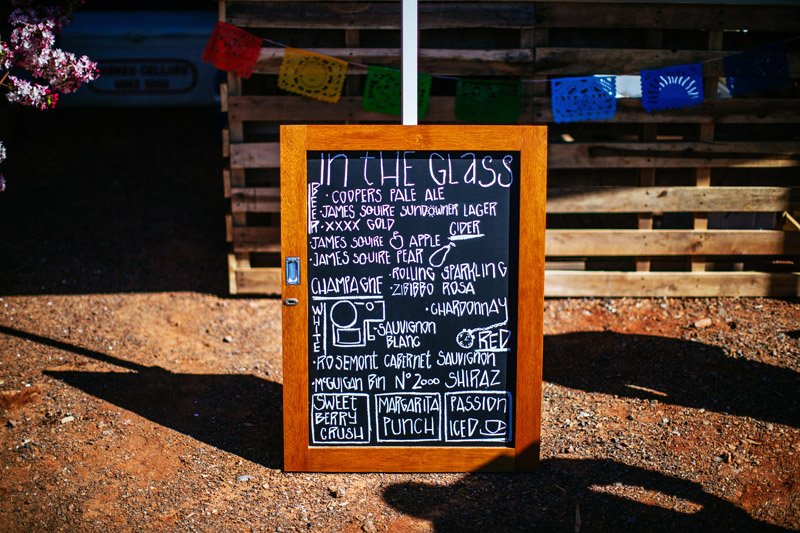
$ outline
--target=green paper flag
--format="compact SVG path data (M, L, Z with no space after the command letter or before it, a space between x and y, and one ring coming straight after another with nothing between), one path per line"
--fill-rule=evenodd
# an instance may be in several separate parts
M455 113L458 120L471 123L488 124L517 124L521 113L522 82L518 80L481 80L459 79L457 83Z
M365 110L395 115L401 115L402 110L401 97L402 79L400 70L390 68L374 66L368 66L368 73L361 105ZM421 118L425 116L428 106L432 77L426 74L418 73L418 117Z

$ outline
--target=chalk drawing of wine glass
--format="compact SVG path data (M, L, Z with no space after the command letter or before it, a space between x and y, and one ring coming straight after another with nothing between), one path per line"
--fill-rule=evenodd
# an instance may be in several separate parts
M475 330L471 329L463 329L457 334L456 339L458 345L465 349L469 349L473 346L475 339Z
M486 331L507 325L508 321L508 310L505 308L506 317L504 321L484 327L462 329L456 336L456 341L461 348L470 349L474 344L477 332Z

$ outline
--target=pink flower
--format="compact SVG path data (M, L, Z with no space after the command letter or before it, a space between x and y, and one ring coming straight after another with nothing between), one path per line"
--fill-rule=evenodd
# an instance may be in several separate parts
M9 70L13 63L13 59L14 55L11 49L8 44L4 41L0 41L0 69L5 70Z
M68 7L38 6L33 1L14 0L15 8L9 19L13 27L8 44L0 40L0 68L7 71L14 67L27 70L33 80L25 80L15 76L9 76L5 87L9 90L7 97L9 101L43 109L55 106L59 93L67 93L74 92L82 85L97 78L99 70L96 63L85 56L78 57L74 54L55 47L56 33L67 19L66 15L80 0L68 0Z
M67 5L36 5L40 3L33 0L12 0L13 9L9 17L9 21L13 27L18 24L31 23L35 23L43 19L49 19L53 21L55 31L60 32L61 28L71 21L71 13L75 7L84 3L86 0L70 0L61 3Z
M86 56L78 57L59 48L54 48L57 32L69 21L68 16L76 5L81 4L84 0L66 0L66 6L42 6L33 0L12 0L13 10L9 18L12 29L9 41L0 40L0 87L7 90L6 98L10 102L35 107L41 110L55 107L59 94L73 92L81 85L98 78L98 66ZM27 70L33 80L24 79L8 73L13 69ZM0 141L0 163L5 159L6 153L4 145ZM5 191L6 185L4 177L0 173L0 192Z
M8 80L10 87L7 97L9 102L35 107L42 110L54 107L58 96L51 94L50 87L35 83L13 76L9 76Z

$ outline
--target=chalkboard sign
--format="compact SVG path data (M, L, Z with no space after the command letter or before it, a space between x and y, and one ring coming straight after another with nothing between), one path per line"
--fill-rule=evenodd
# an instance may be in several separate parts
M284 301L284 400L286 469L322 471L528 469L537 463L540 419L545 140L543 127L365 126L286 126L281 128L282 204L282 245L285 268Z

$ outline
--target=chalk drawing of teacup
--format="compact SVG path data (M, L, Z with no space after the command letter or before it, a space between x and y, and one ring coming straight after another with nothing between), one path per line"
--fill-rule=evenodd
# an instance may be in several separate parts
M480 430L481 435L486 436L499 436L504 434L506 430L507 425L505 421L499 420L488 420L484 422L484 427Z

